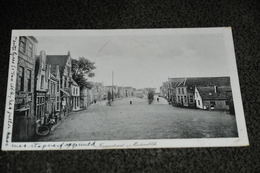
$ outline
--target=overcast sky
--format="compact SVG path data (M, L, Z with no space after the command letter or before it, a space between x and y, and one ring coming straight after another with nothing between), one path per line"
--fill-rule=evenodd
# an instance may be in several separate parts
M224 76L229 76L224 40L222 34L194 34L192 35L147 35L143 36L139 35L115 36L97 36L71 37L67 36L59 37L36 37L39 42L38 45L37 54L44 49L47 55L62 55L67 54L69 50L72 58L76 59L80 57L84 57L95 63L97 68L93 71L96 75L89 80L96 82L104 82L104 85L112 85L112 70L114 73L114 85L123 86L132 86L136 88L155 87L158 91L163 82L167 81L169 77L201 77Z

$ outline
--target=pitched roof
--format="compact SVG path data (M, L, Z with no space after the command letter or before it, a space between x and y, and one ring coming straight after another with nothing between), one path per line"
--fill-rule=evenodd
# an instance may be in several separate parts
M185 78L168 78L169 82L170 82L172 87L175 87L184 81L185 81Z
M125 89L132 89L132 87L128 87L130 86L126 87L128 86L122 88Z
M51 69L50 70L51 74L52 74L56 77L57 76L56 71L56 65L51 65Z
M56 71L56 69L55 69L58 64L59 66L61 76L62 75L64 71L64 69L66 65L69 55L47 55L46 58L46 64L50 64L52 67L51 71L54 72L52 71Z
M75 86L80 86L75 82L72 78L72 84Z
M114 87L112 88L117 88L117 86L115 85L113 86L106 86L104 87L111 88Z
M182 82L177 85L180 86L187 86L189 92L190 91L194 91L194 87L197 86L214 86L212 85L221 86L230 86L230 77L202 77L198 78L187 78Z
M196 87L199 93L203 100L220 100L227 99L227 97L228 97L226 92L231 91L231 87L227 86L217 87L217 92L215 92L215 88L213 86L209 86L207 87Z

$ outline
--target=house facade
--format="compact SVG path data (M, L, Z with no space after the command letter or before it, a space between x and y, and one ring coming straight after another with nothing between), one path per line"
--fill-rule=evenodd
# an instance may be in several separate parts
M144 98L146 95L143 89L137 89L136 93L136 97L140 98Z
M71 88L71 97L72 111L80 110L80 88L78 84L72 79Z
M127 87L123 87L122 91L123 89L123 96L126 97L130 97L134 96L133 87L129 86L125 86Z
M111 97L115 98L118 98L119 97L118 94L118 87L116 86L105 86L106 88L106 92L108 97L108 92L109 92L114 95Z
M195 87L195 95L196 107L200 109L215 110L229 110L229 99L230 97L228 93L230 93L232 87L226 86L217 87L219 86L208 86L206 87Z
M35 112L35 106L34 102L35 96L34 92L35 88L34 82L35 70L35 66L36 54L38 42L35 37L29 36L23 36L19 38L18 60L17 69L16 89L15 94L14 117L13 128L13 132L12 141L23 141L30 140L35 134L35 119L36 121Z
M36 96L35 103L36 104L35 109L36 117L39 124L44 124L42 123L46 122L45 113L47 108L46 107L46 102L47 84L48 79L46 71L47 70L46 66L46 55L44 51L41 51L39 56L37 56L35 74L35 92Z
M168 99L171 101L172 105L177 105L178 102L177 101L178 98L177 93L176 87L186 79L184 78L168 78L167 86L168 90L167 88L168 92Z
M124 98L125 97L124 93L123 86L119 86L118 89L118 97L120 98Z
M104 100L106 93L105 88L104 90L104 86L102 82L95 82L94 84L93 82L93 87L91 88L93 96L93 98L95 101L99 101Z
M195 99L195 95L194 97L195 91L195 87L207 87L214 86L214 85L218 87L221 86L225 86L230 87L230 78L228 77L204 77L200 78L186 78L176 86L176 106L191 107L197 107L197 103L198 103Z
M36 101L35 99L36 106L35 113L36 111L37 122L40 124L46 123L50 118L54 118L57 122L59 115L60 117L59 112L61 108L60 103L60 80L59 65L55 66L53 65L47 64L46 59L46 55L45 51L41 51L39 56L37 57L36 64L36 89L35 91L36 95Z
M60 108L61 108L67 112L69 112L73 110L73 101L71 93L72 91L71 86L73 82L72 80L71 63L71 56L69 51L67 55L47 55L46 61L47 63L48 64L55 67L55 66L59 66L60 80L60 97L59 102L61 103Z
M49 65L47 64L46 74L47 78L47 83L46 102L46 111L49 115L48 114L48 119L53 118L55 118L56 122L59 115L60 107L60 87L59 89L60 83L60 78L59 73L58 66L54 67L56 66Z

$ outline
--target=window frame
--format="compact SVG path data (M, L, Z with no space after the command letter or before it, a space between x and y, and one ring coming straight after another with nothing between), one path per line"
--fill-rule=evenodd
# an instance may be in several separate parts
M44 89L44 75L41 75L40 88L40 89Z
M20 43L19 48L20 52L25 53L26 53L26 38L24 37L20 37ZM22 45L23 45L23 46L22 47ZM23 49L23 50L22 51L22 49Z
M19 88L18 86L19 90L20 91L24 91L25 87L24 88L24 83L25 69L23 66L19 66L18 84Z
M29 69L27 69L27 91L30 92L32 91L32 71Z
M28 44L28 54L27 52L28 56L33 57L33 45L30 41Z

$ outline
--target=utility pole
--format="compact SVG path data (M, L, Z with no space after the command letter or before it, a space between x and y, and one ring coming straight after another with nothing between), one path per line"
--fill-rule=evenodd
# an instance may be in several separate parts
M112 70L112 101L114 101L113 86L113 81L114 75Z

